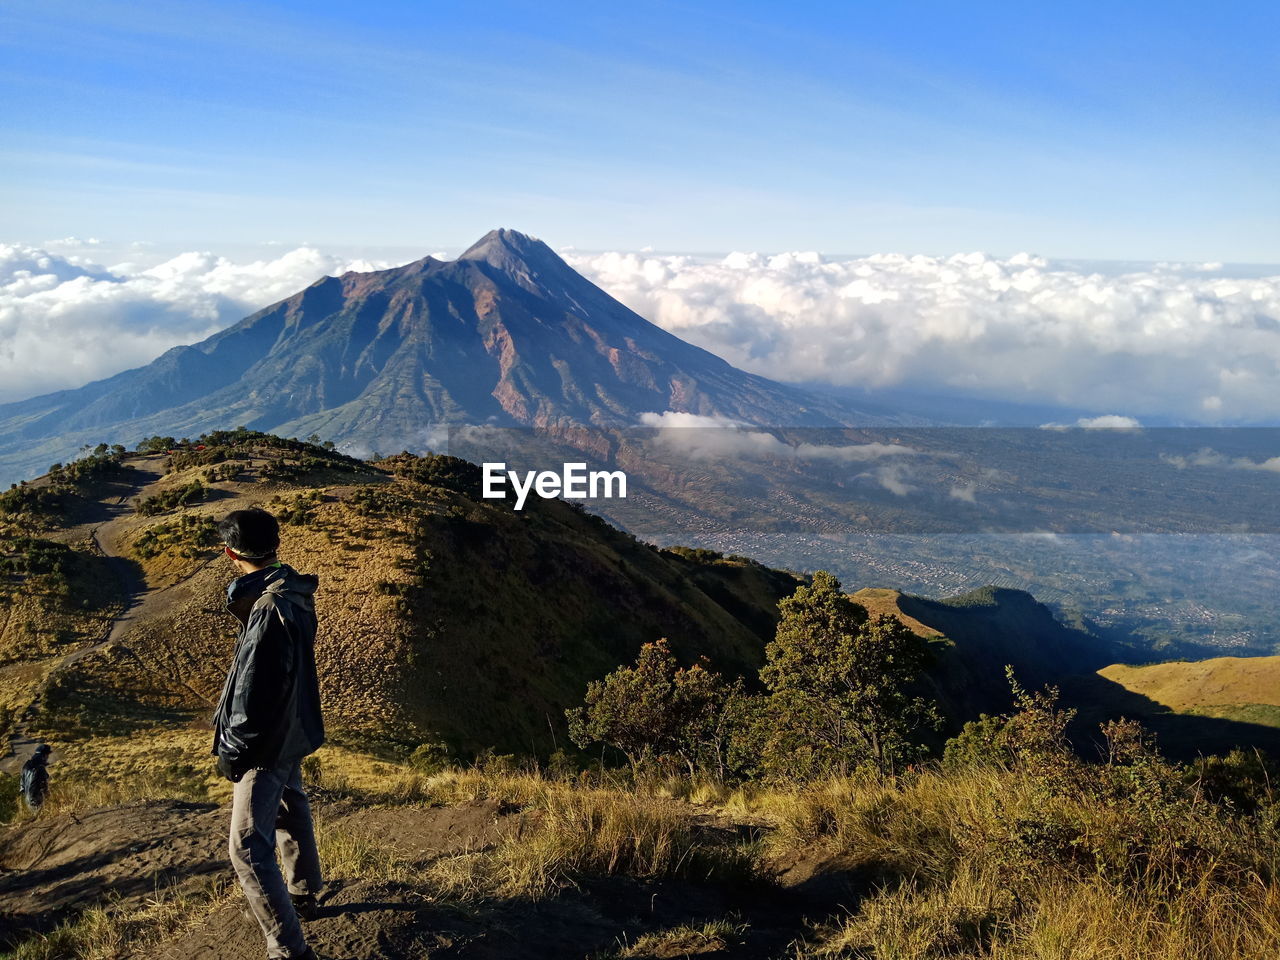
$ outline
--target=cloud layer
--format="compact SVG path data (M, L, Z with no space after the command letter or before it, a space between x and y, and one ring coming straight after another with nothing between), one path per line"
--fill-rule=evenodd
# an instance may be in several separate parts
M570 256L570 263L643 316L743 368L778 379L874 388L900 385L973 394L995 399L1069 406L1128 416L1160 415L1209 422L1280 418L1280 276L1240 280L1223 275L1219 264L1149 266L1140 271L1112 275L1062 267L1025 253L1004 260L977 253L943 257L884 255L829 261L815 253L761 254L736 253L715 262L680 256L607 253Z
M776 379L871 388L900 386L1080 408L1123 418L1173 417L1202 422L1280 420L1280 277L1232 278L1215 265L1145 267L1140 271L1112 275L1065 267L1025 253L1002 260L978 253L943 257L880 255L830 261L815 253L735 254L717 260L646 253L566 254L569 263L644 316L741 367ZM238 263L210 253L184 253L157 265L97 265L83 255L102 255L97 242L68 238L36 247L0 244L0 402L81 384L149 361L174 344L194 342L328 274L387 266L348 260L305 246L266 260ZM1121 426L1119 419L1077 425Z
M107 269L77 256L63 256L33 247L0 244L0 403L81 384L146 363L176 344L196 342L270 303L290 295L324 275L352 269L372 269L371 264L341 260L310 248L299 248L273 259L238 264L209 253L185 253L150 268L121 264Z

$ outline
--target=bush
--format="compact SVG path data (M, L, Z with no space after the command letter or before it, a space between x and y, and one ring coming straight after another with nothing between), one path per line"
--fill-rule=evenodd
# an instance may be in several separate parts
M635 770L649 762L673 758L683 763L692 777L699 766L717 768L723 773L727 743L724 708L732 689L704 660L687 669L680 667L663 639L643 646L633 667L624 667L589 685L583 708L567 711L572 742L584 749L595 743L604 743L622 752Z
M976 720L966 722L960 732L945 742L943 760L944 766L952 769L986 765L1004 766L1013 758L1005 743L1005 734L1008 720L1004 717L992 717L984 713Z
M178 442L174 437L162 437L157 435L145 439L139 442L135 448L137 452L144 453L162 453L174 448L177 446Z
M142 516L151 516L187 506L204 500L207 492L205 486L197 479L182 487L176 487L138 500L135 506L136 512Z
M179 517L175 520L162 523L150 527L134 540L134 548L143 559L150 559L165 553L173 553L188 559L195 559L209 549L219 547L221 542L216 523L211 517L187 514Z
M279 496L273 497L270 503L271 511L281 524L297 526L307 526L314 522L319 508L323 501L323 496L319 490L311 490L287 498Z
M75 561L75 552L65 544L50 540L26 536L6 537L0 536L0 599L7 600L18 591L63 597L68 596L72 568Z
M24 483L12 487L0 495L0 513L11 517L28 516L42 516L57 512L62 507L63 497L58 490L50 486L35 487Z
M412 751L408 758L409 765L414 769L422 773L429 774L436 773L448 768L452 761L452 751L448 744L441 742L430 742L421 744Z

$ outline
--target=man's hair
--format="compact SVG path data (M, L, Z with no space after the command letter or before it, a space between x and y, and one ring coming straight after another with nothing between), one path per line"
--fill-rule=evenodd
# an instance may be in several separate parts
M275 518L268 512L259 508L232 511L218 525L217 530L224 544L239 557L248 560L264 560L274 558L279 546L279 527Z

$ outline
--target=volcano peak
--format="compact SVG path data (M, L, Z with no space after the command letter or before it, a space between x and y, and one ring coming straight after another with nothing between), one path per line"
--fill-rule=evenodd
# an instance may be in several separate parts
M522 259L544 252L552 252L544 242L532 236L507 228L499 228L490 231L464 251L458 258L459 261L484 261L498 265L496 261L508 260L513 257Z

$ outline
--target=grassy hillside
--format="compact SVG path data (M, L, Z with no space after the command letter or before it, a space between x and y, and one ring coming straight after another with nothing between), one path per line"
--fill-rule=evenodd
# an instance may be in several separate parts
M17 489L3 514L14 533L4 540L9 601L0 617L0 718L27 716L26 731L68 746L101 735L202 723L218 694L236 629L223 607L223 589L236 573L222 557L213 524L232 509L261 504L282 518L282 559L320 577L318 654L328 723L337 736L405 744L444 741L465 754L487 748L548 753L563 743L563 709L579 703L588 681L633 658L642 643L664 637L684 660L706 655L728 673L754 670L776 622L776 602L800 582L796 576L702 551L657 550L562 501L536 501L517 514L507 503L479 498L479 468L454 458L401 456L370 465L309 444L245 432L227 432L158 452L115 455L110 472L58 497L36 497L47 479Z
M1180 661L1140 666L1112 665L1098 671L1099 675L1176 712L1187 713L1257 724L1280 727L1280 657L1220 657L1199 661Z
M1280 752L1280 657L1219 658L1133 667L1110 662L1125 652L1077 625L1059 623L1047 608L1022 591L985 588L940 602L882 589L862 589L853 596L873 613L892 613L931 643L937 657L929 678L929 690L942 706L949 734L980 713L999 714L1009 710L1010 694L1003 667L1011 664L1020 683L1029 690L1048 684L1061 688L1063 705L1079 711L1069 731L1079 750L1093 757L1103 748L1097 732L1100 722L1126 717L1138 719L1156 735L1163 750L1171 756L1186 758L1243 747Z

